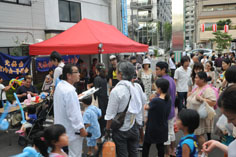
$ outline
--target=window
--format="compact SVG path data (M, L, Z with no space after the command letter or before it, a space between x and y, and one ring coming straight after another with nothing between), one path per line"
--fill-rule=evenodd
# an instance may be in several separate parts
M31 0L0 0L0 2L12 3L15 4L28 5L30 6L31 4Z
M60 22L72 22L76 23L81 20L81 3L74 2L62 0L59 0L59 14Z

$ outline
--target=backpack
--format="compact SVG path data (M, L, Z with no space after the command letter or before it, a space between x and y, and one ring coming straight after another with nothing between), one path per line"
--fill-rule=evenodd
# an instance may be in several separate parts
M188 139L190 139L194 141L194 148L192 152L190 152L190 156L188 157L198 157L198 144L196 138L196 136L193 137L189 136L190 137L186 137L185 139L180 140L180 141L177 147L176 157L182 157L182 146L181 146L184 141Z

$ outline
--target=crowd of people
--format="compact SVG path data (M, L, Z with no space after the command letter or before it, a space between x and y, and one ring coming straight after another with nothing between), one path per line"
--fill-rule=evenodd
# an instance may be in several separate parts
M141 149L143 157L148 157L151 144L155 144L159 157L170 156L195 156L209 153L213 148L217 147L221 149L231 157L235 156L236 152L233 148L235 140L228 147L217 141L212 140L212 135L216 129L214 121L217 116L215 111L219 109L227 117L228 121L236 125L234 121L236 112L235 96L236 90L236 71L234 55L232 54L222 56L214 54L210 57L206 56L201 52L182 57L180 63L177 65L172 52L168 61L158 61L156 64L156 71L151 71L151 63L152 57L147 57L142 60L133 55L126 61L118 61L117 56L113 55L109 56L111 67L108 69L95 58L89 72L81 59L77 65L68 64L64 64L59 53L55 51L50 54L50 59L57 68L53 71L51 68L48 75L47 75L43 84L42 91L50 92L53 96L54 124L37 135L36 146L38 151L45 156L65 156L78 157L82 155L83 149L83 141L86 136L88 149L87 156L94 156L98 150L98 146L106 138L112 138L116 146L116 153L118 157L137 157ZM22 102L29 96L37 96L38 92L35 87L31 85L32 77L26 75L23 85L18 88L16 92ZM82 92L92 87L100 90L95 93L84 98L79 101ZM179 130L183 130L183 136L176 148L176 140L175 133ZM221 130L224 135L235 137L234 131L233 127L231 132L225 132ZM3 93L11 87L1 85L0 89ZM28 116L27 121L32 124L32 118L37 119L37 117ZM33 125L23 125L20 132ZM27 115L35 114L30 111ZM68 145L68 150L63 148ZM50 152L44 150L50 148ZM109 136L112 131L112 137Z

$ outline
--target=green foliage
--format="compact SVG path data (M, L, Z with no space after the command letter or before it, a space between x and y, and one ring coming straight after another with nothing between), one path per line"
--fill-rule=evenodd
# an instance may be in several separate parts
M210 41L215 42L216 42L217 46L217 49L215 49L219 52L222 52L223 50L228 48L228 46L229 48L232 40L232 35L230 35L227 33L222 32L220 31L216 31L218 32L214 32L213 35L215 35L215 38L211 39L210 40Z
M229 29L230 28L232 23L231 19L227 19L225 20L221 20L216 23L217 25L217 29L220 30L224 30L224 25L229 25Z
M166 40L167 46L167 50L169 48L169 44L171 40L172 34L172 27L171 23L166 22L164 25L164 29L163 36L165 42Z

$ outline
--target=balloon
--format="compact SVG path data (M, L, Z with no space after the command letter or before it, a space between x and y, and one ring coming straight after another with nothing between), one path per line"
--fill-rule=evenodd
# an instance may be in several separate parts
M9 125L8 121L4 120L6 117L7 116L10 105L11 104L7 101L6 100L6 105L4 107L4 111L0 118L0 130L7 130L9 126ZM3 100L2 103L3 104L4 104Z
M25 147L23 151L23 153L13 156L14 157L40 157L41 156L40 153L39 153L32 147Z
M17 103L19 106L21 111L22 119L21 123L23 124L26 123L26 122L23 109L21 104L16 94L17 93L13 93Z
M20 87L22 83L22 81L25 79L23 78L20 79L16 78L11 80L10 79L9 85L11 85L11 87L14 91L15 89L15 87L13 86L15 83L19 85Z

